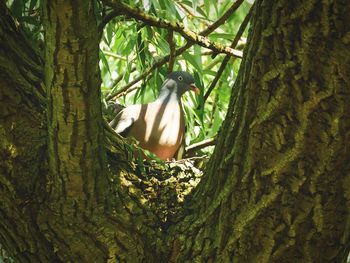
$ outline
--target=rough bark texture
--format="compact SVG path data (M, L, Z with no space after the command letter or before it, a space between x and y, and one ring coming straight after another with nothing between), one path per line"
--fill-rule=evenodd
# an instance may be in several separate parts
M0 8L0 242L11 256L19 262L344 262L349 249L350 219L349 215L350 185L350 34L349 21L350 3L346 1L256 1L249 41L231 100L228 114L221 131L216 150L201 183L184 204L183 199L199 181L200 173L184 163L161 165L150 162L136 164L127 154L130 147L103 125L101 114L98 65L98 37L92 1L58 1L48 1L44 4L46 36L45 67L41 56L26 39L2 2ZM47 88L42 84L44 78Z
M22 32L18 24L14 21L2 1L0 7L0 139L0 242L13 258L21 262L46 261L56 258L49 244L45 242L42 233L38 232L37 226L33 221L37 213L37 207L43 198L42 192L47 172L47 167L45 167L46 153L45 142L47 134L45 129L44 100L44 92L41 87L42 73L42 59L37 51ZM36 245L41 242L40 246Z
M256 1L249 42L234 90L227 117L223 125L217 146L207 171L192 199L193 214L186 218L182 226L174 228L175 233L180 230L176 240L178 248L177 262L345 262L349 249L350 169L350 7L349 1L296 1L281 0L277 1Z
M45 56L45 82L47 88L49 143L49 153L50 173L53 179L49 190L55 199L74 197L76 199L79 195L86 204L95 199L103 197L103 192L106 186L101 183L106 181L104 170L103 131L102 118L100 102L100 81L98 63L98 48L99 40L92 1L77 1L73 2L61 1L48 1L43 4L45 12L45 39L46 43Z
M46 188L50 200L41 209L37 220L41 231L53 246L55 252L60 260L64 262L89 262L93 259L97 262L124 260L142 261L146 253L144 248L149 245L143 243L142 233L147 226L136 225L131 211L136 210L137 203L126 194L117 196L121 180L123 174L128 174L127 169L119 168L117 175L113 177L107 172L103 123L101 111L100 82L98 63L98 53L99 37L93 1L45 1L43 6L46 26L45 79L47 90L47 113L49 137L48 148L50 175ZM138 220L142 225L146 216Z

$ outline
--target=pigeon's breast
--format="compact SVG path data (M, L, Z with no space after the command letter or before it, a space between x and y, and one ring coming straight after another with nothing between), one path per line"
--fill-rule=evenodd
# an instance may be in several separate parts
M162 159L173 158L181 143L184 135L184 120L182 106L177 102L171 102L165 103L154 102L142 106L141 110L138 117L129 134L137 139L140 143L141 147L153 152L158 155Z

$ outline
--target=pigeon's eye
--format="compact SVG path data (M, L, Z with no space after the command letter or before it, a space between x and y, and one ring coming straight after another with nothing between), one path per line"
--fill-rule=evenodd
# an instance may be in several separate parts
M178 79L179 81L183 81L183 77L181 76L179 76Z

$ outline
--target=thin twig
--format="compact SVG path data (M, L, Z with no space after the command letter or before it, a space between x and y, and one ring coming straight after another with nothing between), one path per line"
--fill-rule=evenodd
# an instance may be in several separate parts
M215 77L204 96L203 101L204 99L204 103L207 100L210 94L215 87L223 72L227 64L231 57L226 55L220 66L220 67ZM252 9L253 5L241 24L239 28L231 45L232 48L235 48L237 45L250 19L253 8Z
M201 56L210 56L214 53L213 52L212 50L208 50L203 52L202 51Z
M131 82L115 92L111 92L106 98L106 100L109 100L123 96L128 93L138 88L136 87L131 87L133 86L137 83L145 78L150 74L156 69L161 67L169 61L170 57L168 54L161 59L156 62L148 68L138 77ZM194 44L188 41L185 45L180 48L176 50L176 56L180 55ZM217 26L215 27L210 27L210 30L205 29L198 34L205 36L206 36L213 32L218 26L222 25L215 22L213 23ZM229 7L230 13L228 16L226 11L224 15L228 18L229 16L233 14L233 13L238 7L235 2L231 5L234 5L236 9L230 8L233 6ZM224 22L221 16L218 20L222 21L223 24L225 21Z
M210 26L210 23L194 13L192 13L194 12L198 12L192 8L193 10L193 12L189 9L186 5L181 2L175 2L184 12L188 14L188 17L193 18L199 18L201 19L201 23L202 23L206 26Z
M217 20L212 24L205 29L205 30L200 33L203 35L208 35L221 25L232 15L234 11L238 9L243 2L245 0L236 0L225 13Z
M110 89L113 89L123 78L123 74L120 74L113 82L110 86Z
M110 86L110 89L114 90L114 89L119 82L123 79L124 75L125 74L120 74L113 82ZM130 73L134 72L135 70L136 72L136 67L132 67L132 70L131 68Z
M124 57L116 54L112 52L106 50L102 50L104 54L106 54L108 56L118 59L127 61L128 60Z
M140 81L145 78L154 70L162 65L163 65L169 60L167 59L162 59L162 60L155 63L150 67L143 72L140 76L136 78L132 81L120 89L115 92L110 93L106 98L107 101L113 99L113 98L117 98L123 96L127 93L128 93L135 89L131 89L132 85L133 86Z
M119 0L105 0L105 2L111 7L127 16L134 18L143 22L151 26L155 26L157 27L175 31L182 35L184 38L201 46L212 50L218 53L224 53L236 57L242 57L242 52L213 41L211 41L203 35L198 34L191 30L185 28L182 23L177 22L173 22L163 19L154 16L146 13L139 9L130 6L126 4Z
M168 164L171 163L184 164L188 162L191 162L196 160L200 160L209 159L208 155L204 155L200 156L195 156L182 159L178 160L174 160L166 161L164 162Z
M170 58L168 68L168 73L171 73L173 70L174 65L175 61L176 48L173 37L173 30L169 30L168 34L167 39L169 45L170 53Z
M189 16L193 17L197 16L189 10L182 2L176 2L176 4L178 4L181 8L182 10L186 12Z

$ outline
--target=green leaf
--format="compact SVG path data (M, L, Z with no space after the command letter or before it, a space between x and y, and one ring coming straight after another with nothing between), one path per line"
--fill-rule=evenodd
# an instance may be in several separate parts
M141 31L139 31L137 35L137 53L139 60L140 61L142 66L141 68L145 68L146 66L146 58L145 49L145 45L144 41L142 37Z
M14 0L11 6L11 8L10 8L13 14L16 18L21 18L24 10L25 5L24 0Z
M109 23L106 28L106 41L107 45L110 45L113 37L114 31L114 25L115 27L114 23Z
M103 51L100 49L99 56L99 57L102 62L104 66L108 71L111 76L111 72L109 66L108 61Z
M136 41L135 37L131 37L127 43L123 51L122 52L123 55L130 55L130 54L134 49L136 45Z
M201 66L198 62L198 59L195 58L195 56L186 51L183 54L183 56L196 70L200 72L202 71Z
M208 18L207 13L199 6L198 5L196 11L204 17L202 18Z
M39 1L36 0L31 0L30 3L29 8L28 9L30 13L34 8L35 7L37 6L37 2Z
M210 34L210 39L216 40L219 39L225 39L231 41L233 40L233 35L229 33L214 33Z
M199 65L200 70L197 71L202 72L202 59L201 52L202 48L198 45L194 45L194 58L196 61L197 65Z
M134 98L133 103L136 104L138 100L141 96L141 101L144 97L145 91L146 91L146 87L145 83L142 83L140 88L138 88L135 95L134 94Z
M204 4L206 11L207 14L209 14L211 5L211 2L213 1L209 0L204 0Z

